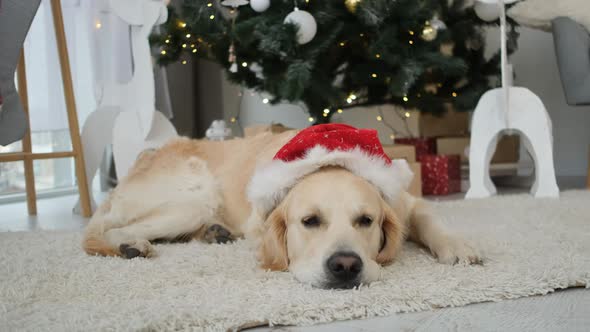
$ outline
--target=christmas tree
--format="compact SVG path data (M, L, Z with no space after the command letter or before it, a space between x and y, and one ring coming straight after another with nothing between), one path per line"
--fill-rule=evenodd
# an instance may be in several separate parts
M480 96L499 81L499 53L486 61L484 54L484 38L482 28L484 24L462 0L274 0L227 0L220 3L213 0L185 0L180 15L170 8L168 21L160 32L152 36L152 44L160 49L158 62L164 65L175 62L185 63L195 57L213 60L226 68L230 80L242 86L270 94L272 103L285 102L304 103L310 114L310 122L326 123L334 113L355 106L394 104L404 108L439 114L451 108L460 111L472 111ZM509 35L510 51L514 50L516 34L513 26Z

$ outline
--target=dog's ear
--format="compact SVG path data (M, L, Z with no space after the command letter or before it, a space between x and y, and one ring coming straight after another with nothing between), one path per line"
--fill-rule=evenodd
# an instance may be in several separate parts
M283 207L279 206L273 211L265 221L263 226L264 228L258 254L259 254L259 260L263 269L275 271L287 271L289 263L287 252L286 233L286 224Z
M391 207L384 201L382 202L383 208L383 217L381 226L382 230L382 243L381 248L376 258L376 262L382 265L385 265L391 263L399 250L404 238L405 228L403 223L401 223Z

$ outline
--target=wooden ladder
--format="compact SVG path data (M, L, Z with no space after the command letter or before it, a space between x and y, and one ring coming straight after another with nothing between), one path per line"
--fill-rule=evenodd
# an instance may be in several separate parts
M35 182L33 164L33 160L63 158L74 157L77 183L79 192L82 216L90 217L92 213L85 165L73 88L69 58L63 21L63 16L60 0L51 0L51 7L57 44L58 54L60 63L70 136L72 144L72 151L43 153L33 153L32 149L26 74L24 51L21 52L17 69L18 85L18 91L29 123L29 127L22 141L22 152L0 154L0 162L7 162L24 161L27 206L29 215L37 215Z

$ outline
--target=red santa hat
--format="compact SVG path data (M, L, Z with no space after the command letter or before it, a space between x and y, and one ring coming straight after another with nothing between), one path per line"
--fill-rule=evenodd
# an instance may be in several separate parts
M377 131L368 129L359 129L343 124L324 124L310 127L301 131L281 148L270 163L258 168L255 172L248 187L248 197L253 206L261 216L266 217L284 198L292 187L304 177L325 166L339 166L365 179L379 189L383 196L390 201L395 201L400 193L407 189L413 177L411 170L405 160L391 160L384 152L378 138Z

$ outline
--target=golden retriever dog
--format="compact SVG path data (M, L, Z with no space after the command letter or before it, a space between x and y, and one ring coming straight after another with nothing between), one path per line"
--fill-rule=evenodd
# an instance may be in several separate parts
M255 172L259 166L271 161L277 152L296 135L298 131L290 131L278 135L264 134L249 138L217 142L177 138L157 150L146 152L139 156L134 166L95 213L87 226L83 241L83 249L90 255L120 256L125 258L152 257L157 254L151 243L157 240L177 241L195 239L211 243L223 243L242 237L251 238L259 243L257 257L263 269L292 272L297 280L322 288L350 288L379 279L381 266L391 263L399 252L403 241L408 239L424 246L443 264L471 264L480 262L479 254L474 248L445 229L428 209L427 203L406 193L403 182L398 186L379 186L380 179L369 180L339 163L329 163L297 178L278 195L253 187L251 182L274 182L285 180L275 173ZM269 196L258 205L248 197ZM410 171L405 169L400 165L400 173Z

